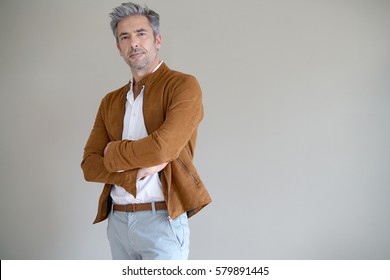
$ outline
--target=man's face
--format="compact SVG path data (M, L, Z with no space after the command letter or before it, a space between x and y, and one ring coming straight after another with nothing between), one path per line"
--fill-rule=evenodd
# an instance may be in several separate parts
M147 18L141 15L133 15L135 16L130 16L120 21L117 26L117 46L121 56L123 57L125 61L130 67L132 71L141 72L148 72L152 71L151 67L158 63L158 50L161 46L161 34L158 34L154 39L153 31Z

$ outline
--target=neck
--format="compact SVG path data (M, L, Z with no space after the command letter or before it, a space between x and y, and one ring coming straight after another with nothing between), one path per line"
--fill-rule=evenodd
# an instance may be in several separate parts
M133 85L133 92L134 100L137 98L140 93L141 89L138 84L138 83L135 82Z
M131 69L131 71L133 78L134 82L137 83L147 76L148 75L153 72L153 70L157 67L160 62L160 60L156 58L156 60L152 63L148 69L143 70Z

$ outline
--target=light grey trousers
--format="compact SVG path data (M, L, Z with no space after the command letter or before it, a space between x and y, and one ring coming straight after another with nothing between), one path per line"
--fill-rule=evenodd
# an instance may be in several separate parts
M155 260L179 260L188 259L190 234L188 220L186 212L174 220L169 219L168 214L166 210L152 210L150 211L129 212L111 211L108 219L107 234L113 259L123 259L140 260L144 259Z

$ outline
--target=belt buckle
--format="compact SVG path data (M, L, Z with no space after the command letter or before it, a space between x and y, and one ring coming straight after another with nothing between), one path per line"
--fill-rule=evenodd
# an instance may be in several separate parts
M134 203L130 204L127 204L125 208L125 212L136 212L136 204Z
M130 212L134 212L136 211L135 207L136 209L136 205L134 204L127 204L125 208L126 213ZM132 207L129 207L130 206Z

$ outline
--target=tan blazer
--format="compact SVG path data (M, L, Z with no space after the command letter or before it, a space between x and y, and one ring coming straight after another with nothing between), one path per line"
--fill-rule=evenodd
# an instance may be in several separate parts
M163 63L155 72L150 74L138 83L140 87L145 86L144 91L143 113L148 136L137 141L122 140L123 120L127 93L130 87L130 83L106 95L101 102L92 131L86 144L81 165L86 181L105 183L99 202L98 211L95 223L105 220L110 212L112 203L110 195L112 184L120 185L130 193L136 196L136 177L138 168L155 166L166 162L170 162L161 172L162 187L169 215L173 219L185 212L191 217L209 203L211 199L193 163L193 158L198 126L203 117L202 92L196 79L192 76L171 70ZM108 142L112 142L105 156L102 155ZM126 172L116 172L124 169Z

